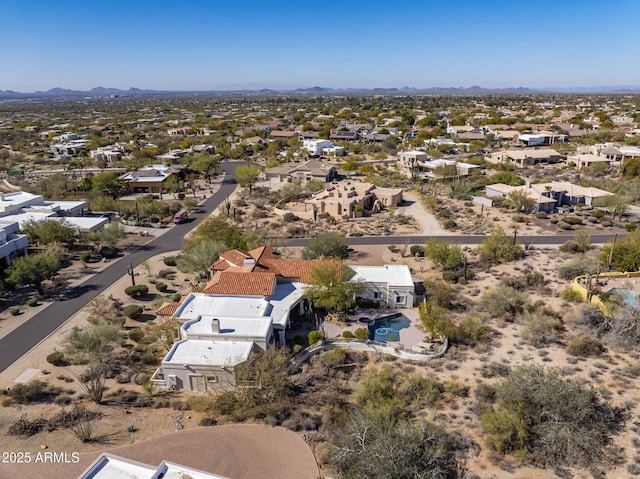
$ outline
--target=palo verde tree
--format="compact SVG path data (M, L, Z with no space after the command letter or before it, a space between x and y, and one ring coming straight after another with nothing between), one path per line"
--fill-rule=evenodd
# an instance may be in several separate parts
M72 248L78 239L78 233L76 228L63 219L62 221L50 220L45 220L38 222L34 220L28 220L21 229L23 233L27 234L30 243L49 245L55 243L64 243L68 248Z
M35 288L40 295L44 295L43 282L52 278L56 275L61 266L60 260L54 255L46 251L16 258L6 271L6 281L16 286L31 286Z
M239 185L243 187L249 189L249 196L251 196L253 187L257 181L261 171L260 167L253 165L241 165L236 168L236 179Z
M326 232L317 234L306 242L302 254L303 259L313 259L336 258L344 259L347 258L349 253L348 246L343 237L336 233L332 232Z
M203 277L208 277L210 268L214 262L218 260L220 254L228 249L227 245L223 242L206 238L199 238L189 243L183 254L177 258L176 266L181 272L196 273Z
M513 237L507 236L502 228L496 228L487 239L478 246L477 250L480 255L480 260L484 263L494 264L512 261L518 259L522 256L523 252L521 247L515 236L515 232Z
M339 261L331 260L320 261L314 265L310 273L309 286L306 291L308 297L316 307L325 308L339 312L346 312L354 305L358 296L364 292L365 288L364 283L360 281L351 281L354 271Z

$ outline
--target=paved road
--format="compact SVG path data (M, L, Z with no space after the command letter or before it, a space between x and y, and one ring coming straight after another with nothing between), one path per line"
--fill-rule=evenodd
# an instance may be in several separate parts
M241 163L222 163L226 173L225 180L218 191L205 201L203 205L191 215L192 221L175 226L155 240L135 250L78 286L69 289L64 301L57 301L51 304L0 340L0 373L6 369L63 324L96 296L123 276L126 272L126 266L129 261L136 266L141 258L181 249L186 234L195 227L225 199L235 189L235 167Z
M392 236L370 237L354 237L346 238L346 242L351 246L366 245L396 245L411 244L409 245L422 244L432 238L439 239L460 244L478 244L485 240L488 236L478 235L462 235L460 236ZM521 244L546 245L559 245L575 237L573 235L525 236L517 236ZM592 243L596 244L600 244L613 239L614 234L598 234L592 236ZM297 238L286 241L288 246L304 246L307 240L303 238Z

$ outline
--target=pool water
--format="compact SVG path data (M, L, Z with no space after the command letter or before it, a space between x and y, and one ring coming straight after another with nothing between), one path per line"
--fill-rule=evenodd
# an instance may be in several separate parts
M612 293L617 294L621 297L623 301L633 308L638 308L638 299L639 293L635 291L627 289L617 288L613 288L608 291L608 293Z
M400 341L400 330L410 327L411 322L407 317L402 314L398 314L396 315L379 319L368 326L370 333L370 339L377 341L383 342Z

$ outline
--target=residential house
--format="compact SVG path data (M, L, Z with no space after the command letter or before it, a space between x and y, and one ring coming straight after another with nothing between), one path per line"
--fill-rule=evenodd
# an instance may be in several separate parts
M263 173L264 178L271 183L281 183L297 181L304 183L308 181L315 180L329 182L335 179L337 172L336 167L313 159L302 163L290 163L271 168L266 169Z
M608 166L614 161L606 156L601 156L589 153L585 154L581 154L570 156L568 156L566 161L567 165L574 164L578 170L581 170L582 168L589 167L595 164L603 164Z
M394 308L405 308L414 306L414 295L415 289L413 280L408 266L402 265L366 266L354 265L349 267L356 273L350 280L363 282L365 286L365 291L361 297L379 301L381 305Z
M514 165L518 167L529 167L541 164L547 164L556 163L561 160L561 155L554 149L547 148L543 149L527 149L509 150L492 153L485 158L489 163L506 163Z
M534 134L525 134L523 133L519 135L519 141L525 145L529 147L536 146L546 146L551 145L555 143L561 142L565 142L569 141L569 136L566 134L560 134L552 132L546 132L542 131Z
M167 165L158 164L144 167L121 175L118 180L124 188L130 193L138 193L161 194L163 184L171 175L180 173L185 168L178 165L167 166Z
M316 193L310 197L292 205L283 200L275 205L276 213L284 215L288 212L292 212L297 216L304 219L318 220L330 216L343 219L359 217L380 211L386 208L401 205L403 190L399 188L381 188L369 183L350 181L337 182L333 181L327 188Z
M416 150L412 150L410 151L402 151L398 152L398 165L400 169L406 176L411 178L418 165L418 162L423 162L429 160L427 152Z
M334 146L331 141L322 139L303 139L303 148L307 150L310 156L315 157L324 156L324 150L335 147Z
M28 241L27 236L23 234L19 234L19 222L4 219L0 219L0 269L10 265L13 259L23 255L27 254Z
M162 361L162 367L155 372L152 378L160 387L198 391L250 386L237 377L237 367L248 359L251 353L284 344L286 331L296 319L304 316L310 306L305 296L314 266L335 260L289 260L277 256L270 247L264 246L247 252L237 249L224 252L212 266L213 276L201 293L190 293L181 304L164 304L158 312L169 314L180 326L177 341ZM380 300L384 305L391 307L413 306L414 289L409 268L405 265L387 265L383 267L353 267L355 274L351 281L364 281L366 289L364 297Z
M345 141L358 141L360 138L359 132L355 131L333 130L330 133L329 138L330 140Z

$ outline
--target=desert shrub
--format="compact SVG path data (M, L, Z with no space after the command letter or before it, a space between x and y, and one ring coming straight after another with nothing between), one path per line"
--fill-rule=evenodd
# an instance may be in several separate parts
M292 349L293 354L296 355L300 353L304 348L305 347L299 344L295 344Z
M567 346L567 353L574 356L585 357L589 357L600 356L605 350L604 346L600 340L588 334L584 334L570 341Z
M512 371L511 367L507 364L499 362L492 362L482 366L480 372L482 377L491 378L498 376L499 377L506 377Z
M548 214L546 212L542 211L539 211L535 213L535 217L539 219L546 219L548 218Z
M559 369L527 365L516 368L496 386L497 406L482 413L481 422L487 443L492 448L505 453L515 453L526 460L543 467L562 465L569 466L587 466L605 460L608 446L613 436L619 429L623 414L604 401L596 389L583 380L565 378Z
M442 272L442 279L448 283L457 283L459 278L458 274L454 271L446 270Z
M298 220L299 218L294 214L290 212L288 212L283 215L283 222L286 223L290 223Z
M161 293L165 293L167 291L168 287L169 286L165 283L163 282L159 282L155 284L155 286L156 290Z
M31 420L28 419L23 415L17 419L10 423L7 433L13 436L24 437L30 437L42 431L47 425L47 421L45 418L41 417Z
M215 418L211 417L203 417L199 422L200 427L201 426L215 426L219 423L218 422Z
M145 285L136 285L134 286L130 286L126 288L125 289L125 294L132 297L142 297L147 295L148 293L148 287Z
M453 270L458 268L464 263L464 255L459 245L445 241L434 239L429 239L424 246L424 255L436 264L446 270Z
M308 335L308 341L310 345L316 344L316 343L321 341L325 338L321 331L315 330L311 331Z
M170 295L166 298L171 302L178 302L180 301L182 297L181 294L177 293L174 293Z
M425 252L424 251L424 247L420 245L412 245L410 248L410 253L412 257L424 257Z
M111 259L116 257L118 252L116 247L104 246L100 249L99 254L104 258Z
M565 300L570 302L574 302L578 303L583 301L582 295L576 290L570 287L568 287L560 291L560 297Z
M342 333L343 338L348 339L353 339L354 337L354 333L351 331L347 330Z
M31 298L27 301L27 305L30 307L34 307L38 305L38 299L36 298Z
M143 309L142 307L138 305L133 304L131 305L127 305L127 306L123 308L123 314L127 317L131 319L134 319L138 317L143 313Z
M557 340L559 333L562 329L562 325L561 321L541 310L523 313L519 318L519 322L522 326L521 335L524 340L536 347L541 347Z
M80 260L84 263L88 263L89 262L91 258L91 254L88 252L84 252L79 255Z
M168 279L172 278L175 273L173 270L167 269L163 269L158 272L158 276L163 279Z
M466 396L468 393L468 388L462 383L458 377L453 376L443 382L443 387L444 391L452 395L457 396Z
M379 308L380 306L380 301L372 299L366 298L362 298L358 297L357 299L356 297L356 305L357 307L366 308Z
M616 271L636 271L640 270L640 254L637 253L640 251L640 230L636 230L617 240L612 257L612 264ZM603 245L598 256L599 263L604 266L608 266L612 243L608 243Z
M488 329L484 324L481 318L466 315L460 323L457 338L456 338L458 342L469 345L474 345L478 343L483 343L489 341L489 334Z
M347 358L347 351L342 348L335 348L325 352L321 355L320 359L323 364L328 367L335 367L343 364Z
M11 398L18 404L28 404L40 401L47 397L46 384L40 381L34 380L26 384L20 383L13 386L10 391Z
M487 239L478 246L477 250L480 255L480 260L485 263L493 264L498 263L503 263L519 259L523 253L521 246L513 237L509 236L500 228L496 228Z
M65 359L64 353L59 351L55 351L47 356L46 358L47 362L55 366L61 366L65 364L66 364Z
M558 273L561 278L567 280L571 280L578 276L597 273L601 270L595 260L586 256L579 256L581 257L576 257L560 265L558 269Z
M175 256L171 256L163 258L163 262L166 266L175 267L177 262Z
M636 230L638 226L636 226L638 225L633 223L629 223L625 225L625 230L629 232L632 232Z
M561 219L561 220L570 225L581 225L583 222L582 218L575 216L567 216Z
M443 224L443 228L448 230L453 229L457 227L457 224L455 220L451 219L447 219Z
M523 291L529 289L537 288L546 285L546 279L544 275L538 272L532 271L525 271L524 273L518 276L513 276L505 278L502 282L504 285L512 288L518 291Z
M363 342L365 342L369 339L370 335L368 328L360 327L362 328L357 328L354 332L354 336L356 340Z
M143 330L138 328L131 330L128 335L129 339L137 343L141 341L145 335Z
M517 315L521 314L531 308L531 304L528 295L519 292L508 286L499 286L491 290L484 292L478 303L479 309L488 313L489 315L503 319L507 321L514 321Z
M10 313L12 316L16 316L20 314L20 308L16 307L14 307L10 309Z

